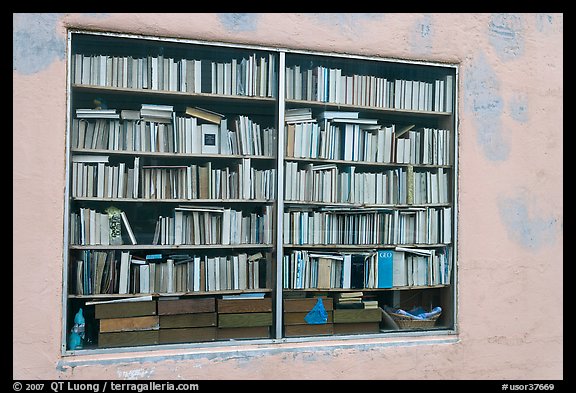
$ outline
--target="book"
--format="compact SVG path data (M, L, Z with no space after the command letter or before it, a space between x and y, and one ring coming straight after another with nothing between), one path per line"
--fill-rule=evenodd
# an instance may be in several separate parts
M272 326L273 320L272 316L273 316L272 312L258 312L236 313L225 313L223 314L219 312L218 315L218 328L240 327L261 326Z
M159 343L159 330L143 330L139 331L110 332L98 333L98 347L106 348L111 347L127 347L147 345L154 345Z
M230 313L242 313L265 312L272 312L272 298L262 298L260 299L217 299L217 310L219 314Z
M382 318L381 312L379 308L373 309L334 309L334 324L343 323L349 323L372 322L380 322Z
M377 288L391 288L393 285L393 263L394 251L390 250L378 250L377 269Z
M140 120L141 118L141 114L140 110L121 110L120 114L120 118L123 120Z
M210 298L186 298L170 300L165 300L161 297L158 301L158 315L192 314L195 313L208 313L216 311L216 302L214 298L208 297Z
M225 115L203 108L197 107L187 107L185 111L186 114L206 121L214 124L218 126L221 124L221 120L225 118Z
M220 143L219 126L215 124L200 124L202 142L201 149L201 153L206 154L220 154Z
M107 318L100 319L99 326L100 332L116 332L127 331L150 330L157 330L160 328L158 316L139 316L137 317Z
M162 344L173 343L182 343L195 342L212 341L216 339L217 335L217 331L216 327L195 327L191 328L183 328L161 329L158 332L158 342Z
M320 112L317 116L319 120L322 119L359 119L359 112L347 111L336 111L327 110Z
M117 318L157 315L156 306L156 300L150 301L125 302L117 303L111 303L95 304L95 319Z
M224 328L217 328L217 340L244 339L270 338L270 326L254 326L252 327L246 327Z
M136 245L137 241L131 227L126 214L124 211L121 211L121 215L122 221L129 237L131 244Z
M351 269L350 288L355 289L360 289L365 287L365 256L361 254L351 254Z
M116 109L76 109L76 118L80 119L83 118L91 118L112 119L119 119L120 115Z
M72 162L81 163L108 163L109 161L109 156L107 155L87 155L89 154L83 155L76 154L72 156Z
M159 325L161 329L172 328L198 327L211 326L217 326L217 312L207 312L205 313L192 313L184 314L162 315L159 316Z

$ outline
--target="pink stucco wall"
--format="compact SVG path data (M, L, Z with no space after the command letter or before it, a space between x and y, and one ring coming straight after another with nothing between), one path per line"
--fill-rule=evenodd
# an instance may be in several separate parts
M348 378L371 379L563 379L563 163L563 14L143 14L13 14L13 378L18 379L245 379L329 379ZM195 349L129 354L60 357L62 298L63 224L65 176L66 65L66 31L67 27L232 42L412 59L460 63L459 106L459 295L458 314L460 330L458 336L404 338L309 344L290 344L234 348Z

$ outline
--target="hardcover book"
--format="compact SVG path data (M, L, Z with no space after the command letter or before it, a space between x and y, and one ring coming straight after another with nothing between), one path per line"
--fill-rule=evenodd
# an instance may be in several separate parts
M95 305L95 319L116 318L120 318L140 316L144 316L157 315L156 306L156 301L150 301L126 302L120 303L98 304Z
M209 326L217 326L217 313L213 312L209 312L205 313L184 314L166 315L159 315L159 325L161 329L168 328L202 327Z
M165 329L161 328L158 332L159 338L159 343L180 343L195 342L212 341L216 339L217 333L217 327L197 327L195 328L185 328Z
M214 298L192 298L169 300L165 300L161 298L158 301L158 315L186 314L193 313L208 313L216 311Z
M126 347L159 344L159 330L142 330L140 331L110 332L106 333L99 333L98 338L98 347Z

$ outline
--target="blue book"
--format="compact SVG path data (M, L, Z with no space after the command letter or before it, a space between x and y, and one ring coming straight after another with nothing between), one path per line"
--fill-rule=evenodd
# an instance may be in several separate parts
M394 251L390 250L379 250L378 253L378 275L377 288L391 288L393 285L393 259Z

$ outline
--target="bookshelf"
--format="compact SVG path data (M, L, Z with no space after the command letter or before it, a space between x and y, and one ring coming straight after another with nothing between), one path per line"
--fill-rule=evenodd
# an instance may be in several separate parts
M62 353L87 350L169 344L201 345L226 342L278 342L360 334L387 335L392 330L384 324L381 308L443 307L434 331L456 329L456 230L457 193L456 66L293 51L284 49L164 38L72 31L69 35L69 82L64 279ZM81 307L86 321L83 347L71 347L69 341L76 314ZM327 307L329 321L320 326L306 321L314 306ZM361 308L342 305L359 292Z

